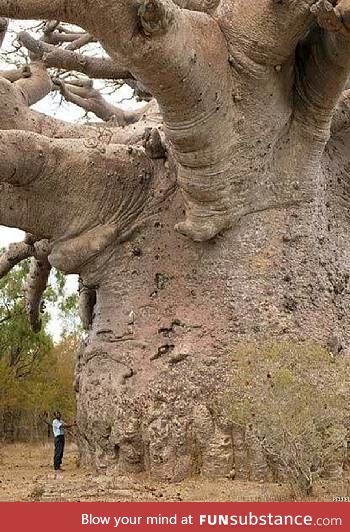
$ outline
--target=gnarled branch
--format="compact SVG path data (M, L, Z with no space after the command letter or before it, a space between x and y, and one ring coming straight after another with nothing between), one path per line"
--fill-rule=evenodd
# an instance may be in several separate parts
M345 88L348 79L350 68L350 32L347 36L337 27L331 26L329 17L333 10L328 1L322 1L314 6L313 11L316 15L320 24L325 25L327 29L316 27L309 34L306 40L301 45L297 55L298 78L296 86L295 109L295 119L302 129L307 130L325 141L329 138L329 132L332 116L342 92ZM335 31L330 31L331 27Z
M96 302L96 290L85 285L84 284L81 278L79 278L79 316L84 330L87 331L90 329L93 322L94 313L94 309Z
M2 95L2 112L0 115L0 129L5 130L20 130L42 134L48 137L57 139L62 138L78 139L84 138L88 141L99 143L104 139L105 144L140 144L146 127L153 127L159 124L161 119L158 106L154 100L147 105L134 113L139 113L139 121L124 127L120 128L111 121L108 126L100 123L83 125L71 123L40 113L29 108L26 104L22 92L18 91L16 83L12 83L0 77L0 88Z
M131 73L121 68L111 60L107 58L99 58L86 56L63 48L58 48L45 42L36 40L28 32L20 32L17 39L31 52L43 60L46 67L51 69L51 67L71 71L81 72L91 78L104 79L132 79Z
M34 244L34 256L31 260L30 270L25 285L25 291L26 309L30 325L34 332L39 332L41 328L42 324L40 317L42 304L42 297L47 285L51 269L51 266L47 258L50 251L50 247L48 241L41 241Z
M8 20L4 18L0 17L0 48L6 35L6 33L8 26Z
M55 31L51 32L46 32L43 40L47 43L54 45L65 43L68 43L67 49L71 49L73 51L76 49L81 47L90 42L97 42L92 36L85 32L77 33L66 33ZM77 48L74 46L71 48L68 47L78 42L83 44L78 44Z
M343 92L339 101L332 120L331 131L332 135L336 135L341 131L349 127L350 127L350 90L348 89Z
M1 77L13 83L23 78L27 78L31 76L31 71L29 65L25 65L24 67L8 70L6 71L0 71L0 77Z
M176 227L179 231L198 241L208 240L232 223L232 213L230 209L231 179L227 165L222 163L227 157L227 143L223 141L224 124L232 123L233 117L232 92L232 76L228 59L227 43L216 21L205 14L181 9L170 0L143 0L137 12L127 0L121 0L108 12L108 24L124 21L119 33L104 32L107 20L104 16L87 19L87 29L101 41L112 57L125 56L133 76L144 85L158 101L164 117L166 135L172 145L179 167L179 183L185 199L187 220ZM219 80L218 84L212 82L213 78Z
M26 20L30 20L34 19L39 20L45 19L50 20L63 20L67 22L73 23L77 22L77 11L79 8L78 2L74 0L68 2L64 0L0 0L0 16L9 18Z
M343 35L349 37L350 33L350 2L347 0L339 0L334 7L334 2L327 0L318 0L311 8L311 12L315 15L320 26L328 31L338 33Z
M71 42L66 48L66 49L70 51L74 51L79 49L85 46L90 43L94 42L98 42L97 41L93 36L88 33L86 33Z
M79 269L113 242L123 238L132 230L145 209L150 187L152 183L153 165L142 148L119 145L108 145L103 138L91 140L86 139L72 143L65 140L49 139L43 136L21 131L0 131L0 223L15 226L41 236L45 230L45 237L54 242L48 259L52 265L67 273L79 273ZM22 198L17 213L11 209L11 214L7 212L6 207L13 190L20 190ZM80 210L82 190L84 191L86 213L83 224ZM36 215L39 204L41 211L40 216ZM8 183L8 191L1 183ZM27 207L22 208L23 202ZM71 199L67 203L67 196Z
M52 86L51 78L50 77L45 66L42 61L33 61L30 66L30 76L23 77L16 81L16 87L22 94L25 105L31 106L38 102L51 92Z
M22 261L32 256L33 252L33 247L32 243L27 241L22 242L10 244L8 250L3 253L0 257L0 279L6 275L18 264Z
M310 8L316 0L259 0L249 3L245 0L238 0L234 2L223 2L219 7L216 17L230 45L230 49L235 51L240 57L244 54L256 63L262 65L281 65L292 57L299 41L313 25L313 17L310 12Z
M0 257L0 278L5 277L16 265L32 256L30 270L24 288L27 315L31 327L34 332L39 332L41 328L41 322L40 318L42 297L47 285L48 278L51 270L51 266L48 261L47 257L51 248L47 240L37 241L32 235L27 234L24 241L19 243L10 244L9 248Z
M59 86L62 94L68 102L74 103L89 112L93 112L96 116L104 121L115 121L118 126L125 126L137 122L146 111L148 107L147 105L141 109L133 111L125 111L119 107L111 104L105 100L99 91L95 89L90 85L81 86L80 84L66 83L59 79L55 79L54 83Z

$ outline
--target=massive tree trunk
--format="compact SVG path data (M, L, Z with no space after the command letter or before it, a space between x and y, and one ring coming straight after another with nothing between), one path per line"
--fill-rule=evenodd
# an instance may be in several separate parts
M328 346L336 354L348 354L350 324L346 309L348 305L349 148L348 143L349 94L345 90L350 68L350 40L346 24L349 2L305 1L190 1L155 0L107 2L75 2L14 1L0 0L0 15L19 18L55 18L79 24L100 40L112 59L96 62L67 50L57 49L45 39L38 44L25 34L20 39L36 56L31 78L2 82L3 107L1 119L0 148L1 224L18 227L35 236L26 243L26 254L43 261L43 248L51 265L65 272L80 274L83 322L91 329L77 364L78 420L82 458L102 469L115 465L120 473L149 471L157 478L179 479L198 473L215 476L236 474L251 478L270 478L269 466L260 450L242 440L219 406L230 385L234 345L278 339L309 340ZM154 98L140 113L125 113L104 103L92 88L60 83L64 97L108 121L107 125L73 126L42 116L27 108L50 90L44 65L75 69L97 77L125 78ZM6 256L4 270L17 260ZM33 300L40 303L41 282Z
M116 464L120 473L149 471L156 477L176 480L198 473L211 476L230 475L235 470L238 478L267 479L271 476L267 461L259 450L241 441L241 436L226 419L221 410L231 385L235 344L243 348L254 340L264 343L272 340L315 341L332 349L336 355L349 349L349 320L346 309L349 304L348 275L348 247L346 241L347 209L338 199L344 197L343 183L332 186L328 192L309 181L309 175L301 174L294 181L301 198L288 204L275 198L256 212L245 215L233 229L209 242L195 244L184 239L172 230L182 213L181 199L172 197L157 216L153 217L139 233L119 247L103 268L97 268L99 286L92 331L79 359L77 372L78 410L81 432L84 436L83 457L103 468ZM322 207L317 199L311 200L311 194L318 198L327 196L328 208ZM87 282L93 287L96 278L87 274Z

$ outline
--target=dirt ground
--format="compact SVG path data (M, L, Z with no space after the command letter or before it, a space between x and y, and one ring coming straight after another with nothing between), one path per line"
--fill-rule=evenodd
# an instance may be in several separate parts
M48 444L31 445L26 443L0 446L0 501L148 501L292 501L291 489L284 485L221 479L217 481L198 478L175 484L156 483L144 475L125 477L110 475L99 476L93 471L77 467L77 449L73 444L67 445L64 461L64 471L56 479L52 469L52 445ZM326 483L318 485L313 500L332 501L335 496L347 495L349 488L349 479L341 483Z

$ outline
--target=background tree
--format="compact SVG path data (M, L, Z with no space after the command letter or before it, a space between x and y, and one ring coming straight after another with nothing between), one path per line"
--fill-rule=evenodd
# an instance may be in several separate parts
M36 334L31 328L26 312L25 291L24 287L30 268L28 261L24 261L0 281L0 438L11 441L22 439L37 439L46 433L43 417L46 412L51 416L54 409L61 408L68 416L74 414L74 393L72 387L73 382L74 352L78 348L79 337L69 335L55 346L48 330L50 304L57 303L64 313L67 320L74 306L74 297L67 296L64 290L65 280L58 272L44 293L40 311L41 331Z
M232 423L211 406L214 398L225 392L230 383L232 343L280 337L303 342L307 337L329 347L336 356L349 352L348 226L349 218L348 79L350 67L349 0L255 0L134 0L73 0L0 0L0 17L47 20L39 41L23 33L17 37L31 53L30 75L17 70L4 74L1 80L0 149L0 223L29 232L25 243L2 259L6 270L25 256L33 256L30 308L35 318L49 265L65 273L79 273L81 280L81 309L89 336L77 366L78 416L82 457L103 469L113 464L121 473L148 470L156 477L178 479L197 472L209 475L231 474L235 459ZM82 73L90 78L123 80L149 101L141 110L127 112L104 101L90 82L64 77L61 70ZM66 99L94 112L104 123L68 124L30 109L55 87L59 88ZM106 52L101 57L86 55L80 45L97 40ZM2 36L8 22L2 21Z

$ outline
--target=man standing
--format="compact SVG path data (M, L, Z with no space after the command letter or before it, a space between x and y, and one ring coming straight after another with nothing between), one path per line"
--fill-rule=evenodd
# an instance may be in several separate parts
M62 471L61 465L63 457L65 442L65 438L64 429L72 426L64 423L61 419L61 413L58 411L54 413L55 418L52 423L52 426L54 438L54 471Z

